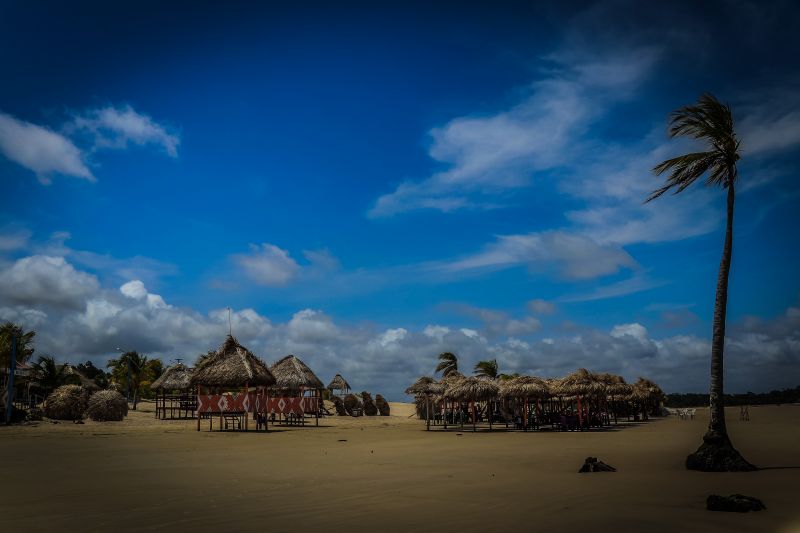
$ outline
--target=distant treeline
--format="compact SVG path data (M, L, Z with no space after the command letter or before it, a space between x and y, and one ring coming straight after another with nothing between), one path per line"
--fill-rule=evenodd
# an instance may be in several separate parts
M749 392L742 394L725 394L725 405L730 406L796 403L800 402L800 386L791 389L775 390L765 393L757 393ZM667 395L665 405L669 407L681 408L682 407L703 406L709 404L709 394L689 393L680 394L674 393Z

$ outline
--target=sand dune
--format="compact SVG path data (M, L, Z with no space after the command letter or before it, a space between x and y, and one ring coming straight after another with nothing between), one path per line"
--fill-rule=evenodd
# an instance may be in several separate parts
M693 422L673 418L623 426L616 430L592 433L424 431L424 422L407 418L412 406L392 403L393 417L325 419L320 427L277 429L266 434L196 432L193 421L154 421L151 406L145 404L122 423L40 423L35 427L0 428L0 447L4 474L0 492L0 513L3 531L69 530L74 531L185 530L270 531L323 530L440 531L497 531L505 529L548 531L800 531L800 468L774 469L742 474L710 474L685 471L682 463L686 454L698 445L707 420L704 409ZM735 443L748 459L761 466L800 466L800 406L751 407L751 422L738 422L735 408L729 411L729 427ZM708 494L738 492L762 498L769 509L763 512L743 515L706 512L703 501ZM584 458L592 454L617 467L618 473L576 474Z

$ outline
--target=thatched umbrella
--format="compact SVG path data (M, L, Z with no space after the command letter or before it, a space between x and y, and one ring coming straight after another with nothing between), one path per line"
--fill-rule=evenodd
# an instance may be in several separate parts
M473 415L473 432L476 431L476 402L491 400L497 398L499 387L494 380L473 376L461 378L451 386L445 389L444 397L459 401L467 401L471 402ZM490 420L490 429L491 427L491 418Z
M46 399L44 405L44 413L46 417L57 420L78 420L82 418L86 408L88 396L88 392L82 386L76 385L64 385L55 389Z
M305 391L312 391L314 397L316 401L315 416L315 422L318 427L319 421L319 403L321 396L321 391L324 387L323 383L303 361L294 355L287 355L271 366L269 370L276 380L273 390L281 394L296 395L302 396Z
M337 373L328 385L327 388L333 395L333 391L336 390L340 391L341 395L345 395L349 393L351 389L349 384L342 376L342 375Z
M173 391L178 390L186 394L191 388L191 379L194 370L181 363L177 364L167 367L157 379L151 383L150 388L156 392L156 417L158 418L160 413L166 419L166 391ZM170 396L170 407L171 417L174 416L174 396ZM190 408L188 399L184 398L187 414ZM161 396L161 406L159 406L159 392ZM180 415L181 405L178 405Z
M618 420L617 415L618 406L616 404L615 400L628 397L633 392L633 387L627 383L623 377L621 376L609 373L599 373L595 376L605 387L607 398L610 397L614 416L614 423L616 424Z
M406 394L418 397L423 396L425 397L426 425L426 429L430 431L430 396L442 394L444 390L444 386L436 381L434 378L427 376L423 376L405 390Z
M523 416L523 428L527 431L528 423L528 403L531 398L539 400L543 399L549 396L550 392L547 382L541 378L533 376L517 376L500 382L498 393L501 398L515 398L522 399L524 403Z
M104 390L95 393L89 399L86 414L91 420L98 421L121 421L128 413L128 404L126 398L116 391L110 390Z
M647 408L650 403L656 403L663 399L664 393L662 389L656 383L649 379L641 377L633 384L630 399L639 402L643 408L643 416L647 418Z
M243 387L246 393L250 385L267 387L276 383L275 378L263 362L246 348L239 344L234 337L228 335L225 341L216 352L209 354L198 363L190 380L191 385L208 387L231 388ZM198 415L198 432L200 428L200 419ZM244 417L246 430L248 417Z
M577 400L578 415L580 427L583 428L583 419L582 398L589 396L597 396L603 394L605 390L603 385L594 374L583 368L579 369L561 379L556 387L555 392L562 396L575 396Z

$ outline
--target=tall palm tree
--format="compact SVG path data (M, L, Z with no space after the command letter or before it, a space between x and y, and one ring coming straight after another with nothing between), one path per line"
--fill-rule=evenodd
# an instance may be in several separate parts
M474 372L477 376L486 377L493 379L497 378L499 374L497 360L493 359L491 360L486 360L480 361L475 365Z
M6 322L0 325L0 368L4 369L8 367L10 362L12 347L12 337L17 337L17 363L21 363L30 359L34 352L33 341L36 334L35 331L31 331L25 332L23 326L15 324L11 322Z
M148 358L135 351L124 352L120 359L115 359L109 360L107 367L112 369L112 375L118 383L124 382L129 386L133 396L132 401L133 405L131 409L136 410L138 402L139 392L142 382L147 379L148 362Z
M668 173L665 185L656 190L645 201L649 202L672 190L674 195L685 190L702 176L706 175L706 185L719 187L727 191L727 220L723 252L718 274L712 332L710 394L710 420L708 429L698 450L687 457L686 464L687 469L710 471L743 471L756 469L733 446L727 433L724 414L723 377L723 358L725 334L728 282L732 252L735 187L738 176L736 166L740 156L740 143L734 129L734 121L730 107L720 102L711 94L703 94L697 104L680 108L671 114L669 133L670 137L688 136L701 141L707 145L705 151L690 153L667 160L654 167L653 172L657 175Z
M439 362L435 370L435 373L442 372L442 376L447 376L453 373L458 371L458 359L456 355L452 353L448 352L443 352L438 357Z
M66 384L68 379L67 369L67 365L63 364L57 364L52 356L40 356L37 362L33 363L31 371L33 379L39 387L45 391L46 396L55 389L62 385Z

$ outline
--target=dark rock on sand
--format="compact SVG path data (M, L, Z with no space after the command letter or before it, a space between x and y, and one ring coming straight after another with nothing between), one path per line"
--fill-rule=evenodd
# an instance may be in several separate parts
M597 472L615 472L617 469L599 460L595 457L587 457L584 463L580 469L578 473Z
M734 512L746 513L752 511L758 511L767 509L763 502L756 498L739 494L734 494L729 496L709 495L706 502L707 506L707 510L715 511Z

